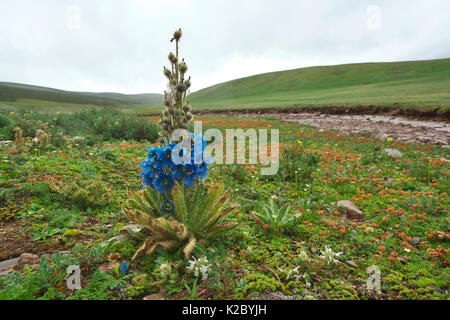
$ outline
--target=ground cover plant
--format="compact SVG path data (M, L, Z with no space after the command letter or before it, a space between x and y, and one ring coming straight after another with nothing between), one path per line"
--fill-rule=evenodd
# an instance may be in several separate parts
M1 111L0 124L1 185L0 194L0 261L18 257L0 276L0 299L250 299L254 298L309 299L448 299L449 255L449 150L440 146L401 143L393 139L381 139L371 135L344 134L265 118L251 119L227 116L200 116L204 129L215 128L225 133L228 128L280 129L280 167L276 176L261 175L260 165L211 163L204 153L206 142L200 134L192 138L200 145L200 150L193 148L189 162L174 163L170 156L176 145L170 134L177 128L190 128L191 111L184 102L184 93L187 86L179 68L187 71L178 57L178 43L182 35L178 29L174 34L176 53L169 56L172 67L166 74L170 90L165 96L165 105L161 117L149 118L127 115L112 109L102 111L92 110L70 114L36 113L20 109ZM67 270L78 265L81 276L80 289L69 287ZM367 286L368 273L374 266L380 269L380 288L373 290ZM388 155L386 148L396 149L401 155Z
M302 149L321 157L312 180L300 185L294 180L275 179L260 175L257 166L239 165L240 175L234 175L234 166L211 165L205 184L220 178L231 192L229 202L237 206L224 221L239 223L235 228L212 241L197 243L190 258L184 258L183 247L170 251L158 247L151 256L144 255L132 263L132 257L142 244L142 237L129 227L128 217L122 210L128 199L128 192L138 190L142 186L140 162L146 157L148 142L112 140L76 147L67 144L37 154L33 149L17 152L15 144L2 145L1 188L1 260L16 257L25 252L37 254L41 261L0 278L0 296L5 299L25 298L36 299L140 299L153 293L169 299L194 298L202 299L247 298L276 292L308 299L448 299L448 191L448 150L444 148L382 140L369 136L346 135L267 119L259 120L223 117L200 117L205 125L223 129L237 125L280 128L281 151L302 142ZM289 205L294 220L277 234L254 214L273 197L278 207ZM76 291L67 289L64 280L68 263L81 265L83 289ZM381 269L381 293L373 294L365 288L367 266L376 265ZM364 213L362 218L352 219L338 209L337 204L341 200L351 200ZM124 260L131 266L128 274L101 272ZM396 148L404 154L401 158L392 158L381 151L386 147ZM343 252L328 263L322 257L325 246L337 253ZM205 267L195 274L195 264L200 258ZM62 262L54 254L58 254L69 262ZM58 275L48 280L49 272Z

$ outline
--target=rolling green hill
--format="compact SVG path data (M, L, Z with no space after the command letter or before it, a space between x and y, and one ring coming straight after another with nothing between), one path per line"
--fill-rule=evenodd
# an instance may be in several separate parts
M410 108L429 108L450 109L450 59L384 63L369 63L314 67L267 73L234 80L212 86L193 93L188 97L195 110L210 109L264 108L273 107L326 106L392 106Z
M98 106L115 106L123 108L132 108L137 105L162 105L162 95L149 93L143 94L100 93L67 91L37 86L13 83L0 82L0 104L30 107L34 109L48 111L74 111L81 107Z
M344 107L355 106L374 106L450 110L450 59L381 63L369 63L311 67L260 74L215 85L190 94L188 98L195 110L209 110L255 108L330 106ZM116 106L130 112L149 113L159 113L162 107L162 94L132 94L77 92L60 90L37 86L0 82L0 106L22 106L43 111L76 111L82 107L99 106Z

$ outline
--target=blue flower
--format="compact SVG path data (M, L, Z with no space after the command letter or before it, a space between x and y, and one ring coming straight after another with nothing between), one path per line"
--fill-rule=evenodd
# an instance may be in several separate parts
M156 151L157 155L157 160L160 165L161 168L167 167L170 168L174 168L175 166L173 163L171 156L172 156L172 148L168 147L166 148L160 148Z
M194 165L187 164L185 165L181 164L181 165L176 166L175 173L175 178L178 180L183 180L189 175L196 170Z
M194 186L196 181L197 181L197 176L196 172L194 172L188 176L184 179L184 182L185 186L190 187Z
M170 214L174 213L175 209L175 206L173 202L169 200L165 200L162 204L161 209L164 214Z
M196 172L201 179L205 179L208 173L208 168L205 162L203 162L196 170Z
M166 194L173 188L174 184L174 177L168 174L162 173L164 174L159 174L157 178L153 181L153 185L157 190L157 191L161 193Z
M154 188L159 192L165 194L171 191L174 186L176 180L182 182L189 187L195 185L199 178L204 180L208 173L208 164L212 164L212 158L208 156L205 160L204 153L206 146L206 142L201 135L194 136L193 132L190 137L193 137L191 148L191 158L187 163L183 163L176 165L172 160L172 153L175 149L175 152L179 151L181 159L186 154L187 150L183 148L178 149L179 144L172 142L166 143L165 147L158 147L156 146L152 148L148 147L148 158L143 161L140 165L142 169L141 175L144 187L149 186Z
M152 147L154 148L147 147L148 152L149 151L148 155L148 159L151 160L155 160L157 155L157 152L156 152L159 147Z
M123 261L120 266L119 271L125 274L128 274L129 265L128 264L126 261Z

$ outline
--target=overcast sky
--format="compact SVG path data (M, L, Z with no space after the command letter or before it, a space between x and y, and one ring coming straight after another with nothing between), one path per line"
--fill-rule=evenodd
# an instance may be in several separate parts
M259 73L310 66L379 61L419 60L450 57L450 1L446 0L192 0L70 0L0 0L0 81L25 83L79 91L106 91L127 93L162 92L167 84L161 70L164 65L168 66L167 56L174 46L169 41L174 30L181 26L183 32L180 53L189 66L188 74L192 76L192 91L225 81Z

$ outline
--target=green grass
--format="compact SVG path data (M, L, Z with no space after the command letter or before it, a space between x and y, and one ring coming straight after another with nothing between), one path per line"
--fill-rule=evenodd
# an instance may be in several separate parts
M44 111L77 111L83 108L95 106L113 106L120 107L126 110L134 107L137 105L154 105L162 103L162 94L155 94L151 93L139 94L101 93L67 91L37 86L13 83L0 82L0 105L25 107L29 109Z
M433 108L448 109L450 105L450 59L437 60L383 63L371 63L316 67L305 68L267 73L230 81L197 91L188 97L195 110L208 109L228 109L282 107L307 106L393 106L411 108Z
M143 256L131 263L132 254L142 245L142 240L127 233L120 239L121 229L130 222L122 209L130 191L137 191L142 187L139 163L146 158L150 142L112 136L104 140L109 127L101 129L94 144L75 142L73 135L82 134L87 140L94 132L80 132L85 121L100 120L99 111L93 111L90 115L76 114L17 113L0 118L0 128L10 125L6 119L24 128L24 135L31 138L38 127L52 133L52 143L31 148L25 143L0 144L0 224L6 240L0 247L0 261L14 257L23 252L32 252L41 256L45 253L63 251L69 252L41 258L40 264L34 268L17 266L13 274L0 278L0 299L141 299L147 295L166 291L165 299L248 299L273 290L300 299L449 299L448 281L450 254L448 238L438 236L449 232L449 222L450 186L448 177L450 150L441 147L382 140L365 135L345 135L335 132L268 119L246 119L224 116L199 116L207 128L266 128L270 126L280 130L281 154L282 159L302 159L296 164L281 160L279 175L261 176L259 165L211 165L206 183L222 181L231 192L231 202L239 206L225 218L227 222L238 222L239 226L220 238L194 247L195 258L206 257L212 267L205 281L188 270L189 263L181 249L169 251L160 248L150 256ZM290 205L293 220L276 233L257 219L256 214L272 196L279 206ZM366 289L367 268L373 265L380 267L382 294L375 295ZM75 292L67 289L65 279L69 265L80 265L82 272L82 289ZM130 263L131 274L98 272L101 264L122 259ZM338 211L336 204L340 200L351 200L363 213L362 220L354 220ZM341 254L335 262L328 264L320 255L326 246ZM399 158L391 158L382 150L387 147L399 149L404 155ZM61 130L66 138L55 144L55 136ZM162 273L162 264L169 265L169 271ZM414 237L420 237L420 243L413 244ZM131 280L141 274L142 281ZM121 113L112 122L121 121Z
M450 108L450 59L383 63L369 63L314 67L267 73L221 83L192 93L188 99L195 110L204 110L316 106L373 106L435 109L446 110ZM162 94L143 94L129 95L114 93L95 93L66 91L34 86L0 82L0 106L19 106L38 111L50 111L73 112L86 107L107 106L121 107L125 112L136 113L159 113L162 106Z
M66 143L69 136L82 136L85 138L84 143L93 144L100 141L106 141L112 138L119 139L148 140L155 141L158 137L159 126L152 121L134 114L127 114L113 107L94 108L83 110L63 113L59 112L55 113L37 112L21 108L6 109L0 107L0 140L14 140L16 135L14 128L20 128L24 137L34 137L37 129L43 130L51 136L52 143L59 146Z

